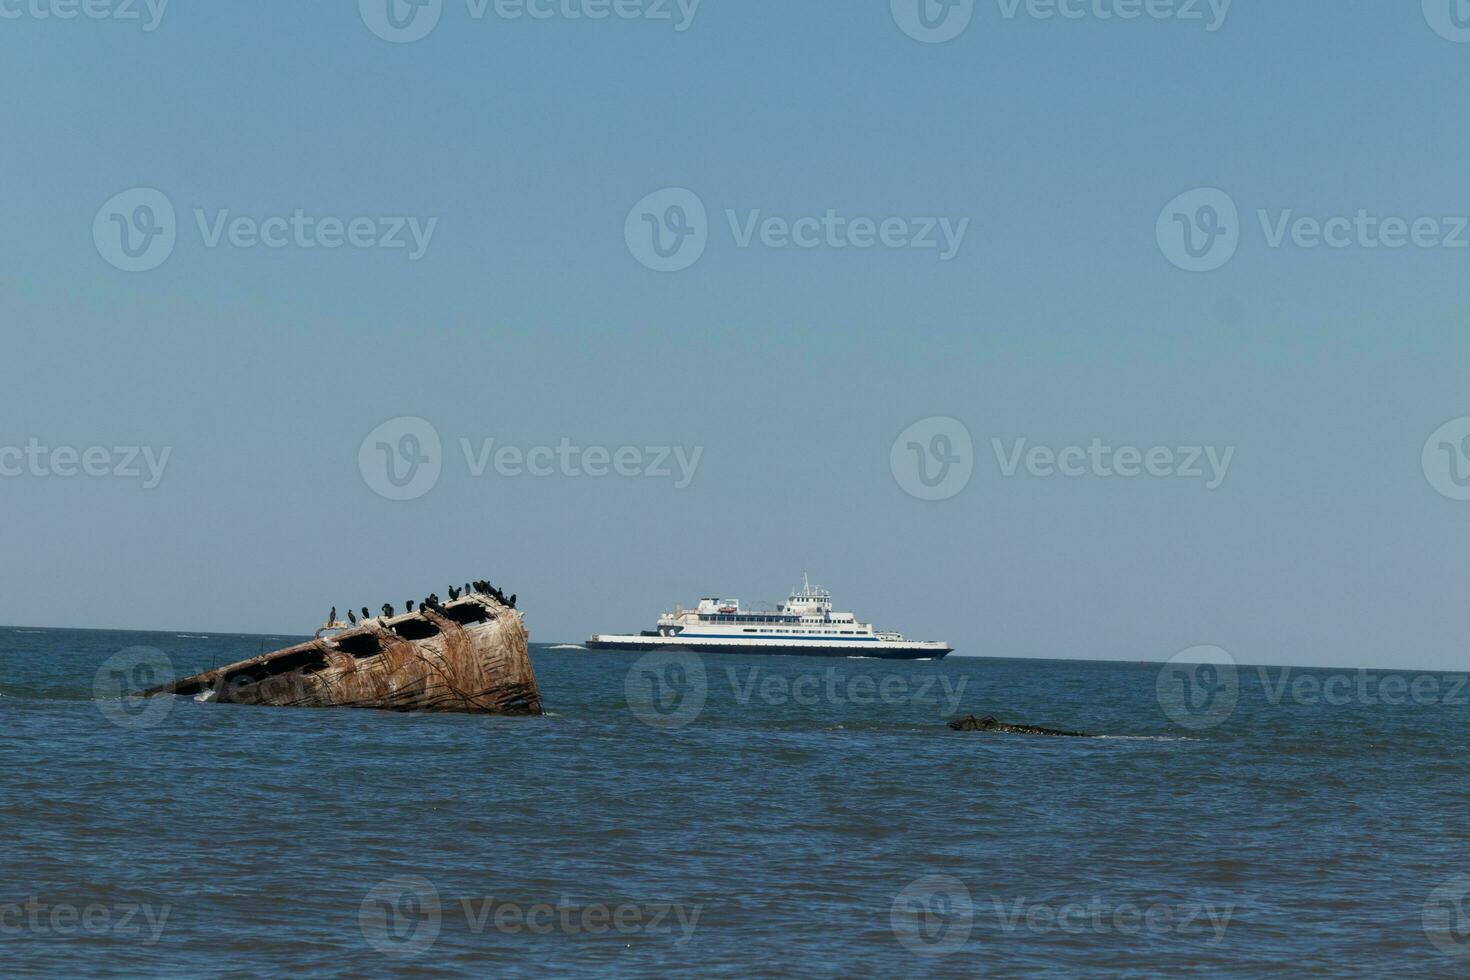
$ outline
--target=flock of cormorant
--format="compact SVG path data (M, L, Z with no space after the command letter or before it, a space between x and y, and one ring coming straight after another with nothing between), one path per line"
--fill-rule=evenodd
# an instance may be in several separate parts
M508 597L499 589L486 580L481 580L471 583L466 583L462 589L450 586L448 590L450 602L462 596L472 594L487 595L512 609L516 608L517 594L512 594ZM442 613L443 607L437 593L433 593L419 601L419 607ZM386 602L381 608L383 619L394 616L394 607ZM336 606L333 606L327 620L329 624L338 622ZM364 622L373 617L365 605L361 610L361 617ZM359 621L357 616L349 609L347 616L351 624L356 625ZM415 600L410 599L405 604L406 612L414 612Z

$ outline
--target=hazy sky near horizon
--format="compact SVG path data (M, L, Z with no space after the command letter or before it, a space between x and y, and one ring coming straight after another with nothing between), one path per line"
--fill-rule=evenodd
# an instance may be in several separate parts
M336 607L380 606L484 576L519 594L537 642L643 628L662 610L708 593L777 602L806 570L863 618L970 654L1158 660L1200 643L1221 645L1242 663L1454 668L1467 666L1470 445L1470 402L1470 186L1465 170L1470 11L1443 5L1093 0L1064 7L980 1L945 13L936 0L805 3L624 0L603 20L596 0L559 0L545 19L461 0L418 10L432 27L401 0L299 4L219 5L173 0L156 20L42 18L56 0L0 1L0 49L11 84L0 106L0 306L7 356L0 435L0 623L304 634ZM122 446L169 452L155 487L141 451L130 475L60 477L27 446L69 447L107 473L130 470Z

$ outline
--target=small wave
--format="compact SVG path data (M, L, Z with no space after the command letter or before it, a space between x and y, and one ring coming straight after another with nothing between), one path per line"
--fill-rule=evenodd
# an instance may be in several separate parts
M15 632L28 635L39 635L47 631L43 630L16 630Z
M578 644L557 644L549 647L549 649L587 649L583 646Z
M208 639L211 637L204 635L177 634L174 634L176 638Z
M1091 736L1096 739L1139 741L1198 741L1198 738L1183 736L1167 736L1163 735L1145 736L1140 735L1130 736L1108 735Z

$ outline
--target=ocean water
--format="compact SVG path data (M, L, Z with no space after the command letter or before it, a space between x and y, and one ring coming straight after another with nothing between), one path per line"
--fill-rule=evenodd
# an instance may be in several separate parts
M538 645L532 652L548 715L511 718L272 709L111 699L117 683L149 681L161 655L181 673L254 655L293 639L262 637L0 629L0 838L0 951L5 975L426 975L1119 975L1303 973L1462 976L1470 971L1470 697L1463 676L1337 672L1163 667L1157 664L961 658L916 663L752 657L651 659ZM1108 736L1076 739L949 731L945 719L970 712Z

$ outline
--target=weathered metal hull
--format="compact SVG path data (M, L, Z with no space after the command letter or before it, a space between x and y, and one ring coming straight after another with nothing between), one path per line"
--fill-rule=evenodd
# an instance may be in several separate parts
M410 711L521 714L541 714L539 692L528 652L528 637L521 614L489 597L477 593L444 605L441 612L426 609L390 618L376 618L328 638L322 638L199 674L149 691L147 695L184 695L220 703L266 705L282 707L339 707Z

